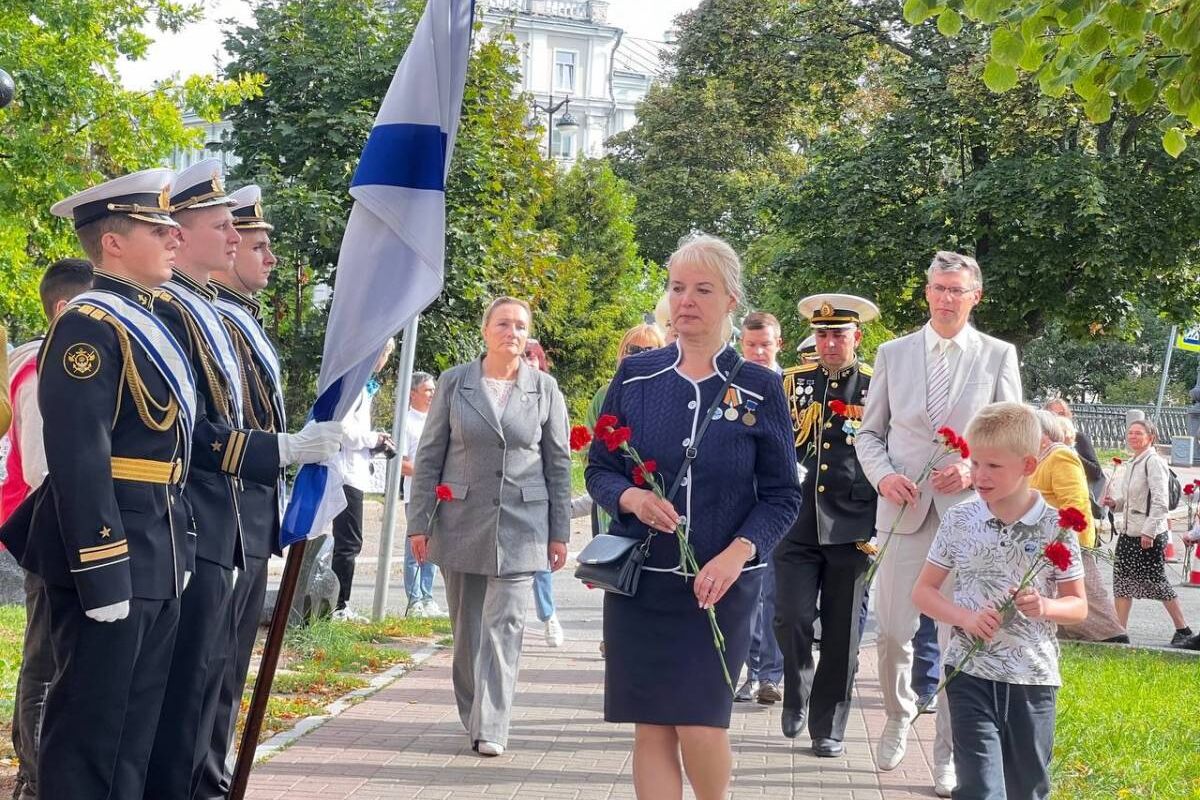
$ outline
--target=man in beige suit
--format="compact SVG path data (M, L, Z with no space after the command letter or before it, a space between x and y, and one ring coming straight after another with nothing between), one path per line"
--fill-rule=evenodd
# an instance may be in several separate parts
M982 296L982 275L974 258L939 250L928 269L925 292L931 319L920 330L882 345L878 351L863 423L856 440L856 451L865 474L879 493L876 525L881 540L895 523L895 536L877 574L875 595L879 626L878 661L887 721L876 756L879 769L894 770L904 757L909 729L917 713L916 696L910 687L913 661L912 639L919 626L919 613L910 595L945 510L971 496L970 464L962 460L946 461L920 486L914 480L937 449L936 431L945 425L963 433L971 417L983 406L996 401L1021 401L1022 392L1017 355L1014 346L978 332L967 321ZM938 714L934 758L935 792L948 798L955 784L948 710ZM939 641L944 649L949 631L939 624Z

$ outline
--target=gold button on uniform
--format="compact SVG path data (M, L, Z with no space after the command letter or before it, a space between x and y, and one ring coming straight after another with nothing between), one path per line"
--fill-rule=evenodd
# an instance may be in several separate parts
M833 388L837 388L840 384L836 381L831 381L829 385Z
M821 464L820 467L821 471L827 471L828 469L828 464Z
M831 422L827 422L825 423L824 424L824 429L828 429L832 427L832 423Z
M823 448L827 450L830 448L830 443L826 442L824 443L823 444Z
M822 494L825 490L825 486L822 485L817 487L817 491Z

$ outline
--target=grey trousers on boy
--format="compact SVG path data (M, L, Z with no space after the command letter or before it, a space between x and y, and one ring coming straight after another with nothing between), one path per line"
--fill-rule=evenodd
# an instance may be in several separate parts
M527 610L531 593L532 573L497 577L442 569L454 642L452 675L456 701L461 721L474 744L484 740L506 748Z
M1053 749L1057 687L1011 684L979 678L963 672L947 685L957 783L952 795L953 800L1044 800L1050 796L1050 762Z

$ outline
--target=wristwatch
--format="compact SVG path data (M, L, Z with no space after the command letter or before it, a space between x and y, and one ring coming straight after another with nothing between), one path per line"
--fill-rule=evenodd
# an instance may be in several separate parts
M746 561L748 562L754 559L757 553L757 547L751 540L743 536L739 536L735 539L746 544L750 547L750 554Z

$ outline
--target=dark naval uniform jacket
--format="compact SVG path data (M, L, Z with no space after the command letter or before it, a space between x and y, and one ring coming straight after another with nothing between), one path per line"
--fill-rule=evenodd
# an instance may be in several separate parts
M784 390L788 399L796 448L796 459L801 468L803 505L791 537L826 545L844 544L869 541L874 535L877 493L865 476L856 456L854 442L862 419L872 373L870 365L857 362L832 373L817 361L784 370Z
M238 484L245 480L273 487L278 479L280 467L276 434L235 428L231 411L232 393L223 380L214 355L200 332L200 323L172 293L169 286L155 291L155 312L175 336L191 363L196 376L198 402L193 441L193 455L186 493L194 524L196 557L228 569L245 566L243 532L239 514L240 501ZM172 278L210 302L216 299L215 289L201 285L177 270Z
M283 424L284 412L279 406L270 374L241 330L226 318L225 325L234 343L240 369L243 388L243 422L246 428L274 435L285 432ZM242 542L246 556L265 559L281 553L279 546L281 472L277 472L275 483L241 481L239 504L242 527ZM213 285L219 298L242 307L261 325L261 307L257 300L214 281Z
M84 610L133 599L166 600L180 596L189 555L186 506L181 497L186 437L182 415L165 379L121 323L93 305L69 308L51 327L39 356L38 402L44 421L44 439L49 475L35 493L31 494L4 527L2 539L22 565L51 585L76 590ZM93 289L110 291L153 311L154 302L152 290L96 269Z

